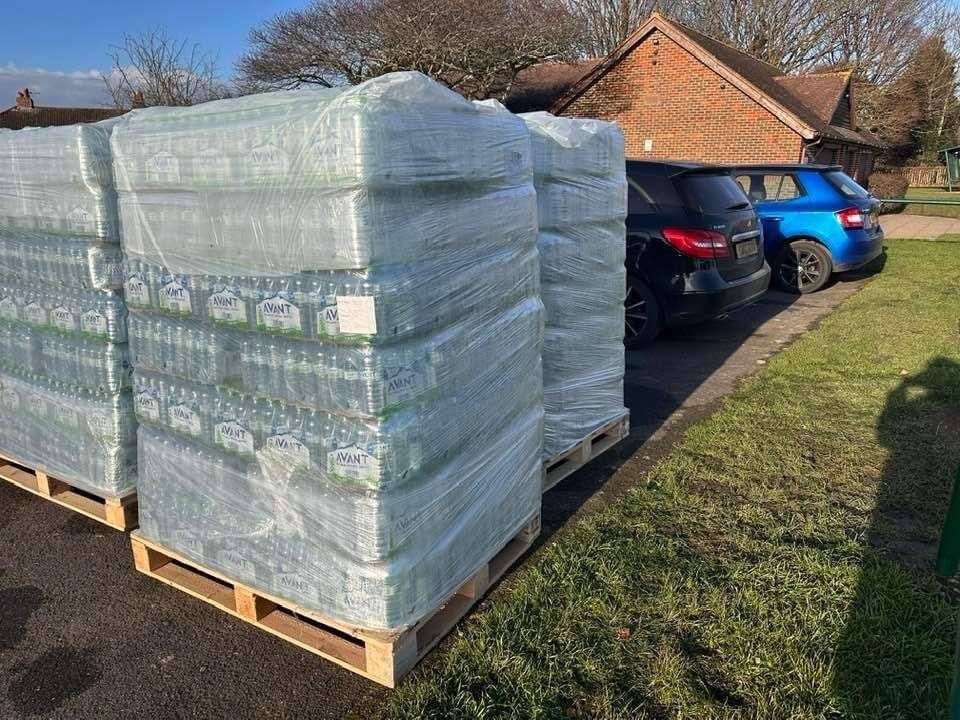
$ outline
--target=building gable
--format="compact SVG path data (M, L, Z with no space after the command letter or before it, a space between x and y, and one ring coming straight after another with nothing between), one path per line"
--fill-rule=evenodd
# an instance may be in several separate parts
M653 29L638 39L622 57L563 99L563 114L603 118L618 121L625 135L628 156L634 158L679 158L719 163L766 162L798 162L801 156L802 138L798 124L792 127L766 105L757 101L749 89L734 84L716 61L691 52L690 48L658 29Z

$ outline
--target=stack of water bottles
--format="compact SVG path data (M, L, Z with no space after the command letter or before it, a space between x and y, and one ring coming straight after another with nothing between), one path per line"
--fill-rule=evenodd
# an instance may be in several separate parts
M126 288L140 432L140 523L143 536L233 579L346 622L379 629L404 627L436 608L539 512L542 432L542 305L539 295L536 208L528 132L520 119L479 108L419 73L396 73L345 89L276 92L179 109L147 109L127 119L112 140L127 265Z
M562 118L541 112L521 115L531 133L540 228L541 293L545 309L545 334L543 358L545 421L544 454L549 458L568 451L592 432L626 413L623 402L624 355L625 227L627 192L623 135L615 124L589 119Z
M100 496L123 495L136 484L136 430L131 391L132 371L127 346L126 311L122 296L123 269L109 141L116 120L97 124L11 131L0 135L0 336L5 350L0 356L0 453Z

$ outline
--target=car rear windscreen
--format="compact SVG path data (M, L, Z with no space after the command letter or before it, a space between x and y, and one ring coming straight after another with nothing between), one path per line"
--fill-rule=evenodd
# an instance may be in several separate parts
M863 199L870 197L870 193L844 172L837 170L835 171L827 171L824 174L828 181L842 193L847 197Z
M692 173L678 177L675 181L690 207L698 209L703 213L721 213L733 210L742 209L750 206L749 200L732 176L725 174Z

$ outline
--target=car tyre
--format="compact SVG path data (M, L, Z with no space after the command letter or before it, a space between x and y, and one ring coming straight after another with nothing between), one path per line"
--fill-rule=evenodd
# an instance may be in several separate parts
M832 262L829 254L824 247L815 242L804 240L795 240L784 245L777 255L773 269L774 279L778 287L784 291L796 294L806 294L818 291L828 282L832 272Z
M659 335L663 328L663 323L660 305L655 295L648 285L636 276L627 275L627 290L625 302L625 327L624 344L627 349L635 349L650 343Z

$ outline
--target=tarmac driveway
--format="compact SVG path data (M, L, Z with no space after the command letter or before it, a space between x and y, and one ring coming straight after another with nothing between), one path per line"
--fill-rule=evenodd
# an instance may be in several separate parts
M0 718L129 718L157 720L180 718L366 718L372 716L388 691L219 612L205 604L135 572L127 537L0 481ZM692 421L708 412L743 377L859 288L863 279L848 278L804 299L771 292L752 307L709 325L673 332L646 350L628 353L625 395L631 411L632 433L620 446L560 484L544 498L544 543L575 514L586 511L627 489Z

